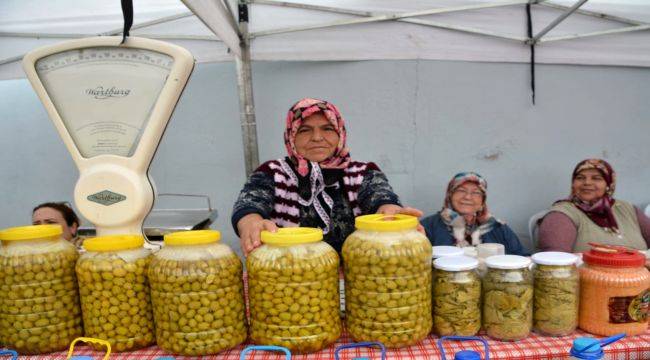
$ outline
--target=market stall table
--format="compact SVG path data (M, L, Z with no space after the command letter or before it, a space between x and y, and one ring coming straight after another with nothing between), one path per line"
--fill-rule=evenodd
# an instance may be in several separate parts
M560 338L546 337L534 334L523 340L515 342L504 342L488 340L490 352L490 359L552 360L568 359L568 353L573 340L577 337L593 335L578 331L572 335ZM605 359L622 360L645 360L650 359L650 329L645 334L626 338L605 347ZM430 336L413 346L395 350L388 350L386 359L440 359L440 352L437 346L438 337ZM153 346L133 352L111 354L110 359L156 359L161 356L173 356L157 347ZM304 355L292 355L292 359L303 360L326 360L334 359L334 349L343 344L352 343L351 339L345 333L335 345L316 353ZM478 351L482 353L483 346L480 342L472 341L459 342L451 341L445 343L445 352L449 360L453 359L453 353L465 349ZM371 359L379 359L379 350L369 349L353 349L342 351L342 359L346 360L365 355ZM240 352L245 346L241 345L235 348L216 355L199 357L203 359L228 360L239 360ZM285 358L280 353L262 352L252 352L245 358L250 359L280 360ZM65 359L66 351L38 356L24 356L19 359L47 360L52 359ZM88 347L81 347L75 350L75 355L89 355L98 360L102 358L102 353L94 351ZM175 356L176 359L185 359L186 357Z

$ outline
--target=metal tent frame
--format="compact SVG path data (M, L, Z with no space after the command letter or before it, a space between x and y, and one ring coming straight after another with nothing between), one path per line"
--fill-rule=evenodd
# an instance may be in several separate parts
M251 42L255 38L295 32L378 22L396 21L518 42L532 47L545 43L646 30L650 29L650 23L604 13L579 9L590 0L578 0L571 6L560 5L548 0L517 0L471 5L427 9L413 12L395 13L384 13L276 0L238 0L237 17L228 0L181 0L191 11L133 25L132 30L177 20L195 14L216 36L196 36L180 35L148 36L152 38L162 38L172 40L198 40L223 41L234 55L236 64L239 97L240 119L244 152L246 176L250 175L259 164L256 121L252 83ZM535 5L562 10L561 14L540 31L528 37L520 37L491 31L417 18L422 16L519 5L530 6ZM249 21L248 14L249 6L255 4L319 11L356 16L360 18L335 21L312 25L279 28L254 32L248 30ZM546 35L573 14L579 14L617 22L628 26L622 28L559 36ZM94 36L99 34L45 34L0 32L0 37L37 37L64 38ZM21 60L22 56L14 56L6 59L0 59L0 65ZM122 28L104 32L98 35L115 35L121 33ZM225 29L221 24L225 22L229 26Z

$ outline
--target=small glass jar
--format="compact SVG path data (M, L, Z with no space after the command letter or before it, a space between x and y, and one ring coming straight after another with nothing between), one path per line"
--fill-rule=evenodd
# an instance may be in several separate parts
M140 235L114 235L93 238L85 240L83 246L87 252L81 255L76 266L76 272L79 283L79 290L84 323L85 336L109 341L112 349L117 352L134 350L154 344L154 325L147 271L150 260L150 251L143 248L144 238Z
M433 330L439 336L473 336L481 329L481 280L477 271L479 263L477 259L465 256L437 258L434 262L433 303Z
M357 230L348 237L343 245L342 254L344 261L347 330L355 341L378 341L389 347L395 348L412 345L427 337L432 326L431 276L431 260L432 248L426 236L417 231L418 219L407 215L392 215L374 214L357 217L355 223Z
M22 354L42 354L66 349L70 342L83 334L75 268L78 255L75 247L61 236L62 230L60 225L35 225L5 229L0 232L1 245L0 250L0 326L0 343Z
M573 333L578 325L579 307L579 277L576 265L578 257L572 254L561 252L542 252L533 254L532 259L535 265L533 272L534 278L534 302L533 329L540 334L551 336L564 336Z
M533 309L533 278L529 267L531 263L530 258L514 255L497 255L486 258L487 272L483 279L482 285L483 289L483 324L488 336L498 340L507 341L513 341L523 339L529 336L532 327Z
M249 254L247 261L250 309L250 335L252 343L264 345L274 345L286 347L293 353L309 353L318 351L332 344L340 337L341 329L338 271L339 259L337 252L329 245L322 241L322 233L321 229L292 227L279 229L274 233L262 230L261 237L263 245Z
M644 267L645 257L637 251L619 246L598 245L594 243L591 250L583 253L584 265L579 269L580 275L580 301L579 328L596 335L609 336L619 333L625 333L629 336L643 334L648 330L648 308L650 304L650 272Z
M165 236L163 248L154 254L148 269L155 323L157 344L164 350L186 356L197 356L213 354L232 348L246 340L247 332L242 276L242 264L239 258L227 245L219 243L220 233L214 230L179 231Z

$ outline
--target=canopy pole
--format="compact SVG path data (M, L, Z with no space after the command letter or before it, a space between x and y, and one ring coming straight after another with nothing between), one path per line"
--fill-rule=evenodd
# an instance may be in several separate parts
M248 29L248 6L244 0L240 0L238 7L239 13L239 29L241 36L240 46L241 56L235 56L239 96L240 114L240 119L244 152L245 166L246 176L248 177L259 165L259 160L257 136L256 131L256 122L253 93L250 48L250 41Z

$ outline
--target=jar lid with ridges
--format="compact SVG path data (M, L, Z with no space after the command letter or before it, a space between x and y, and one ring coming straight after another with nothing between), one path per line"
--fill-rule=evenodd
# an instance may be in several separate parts
M355 217L355 227L360 230L387 232L402 231L407 230L416 229L418 224L418 219L414 216L402 214L387 215L385 214L372 214Z
M8 228L0 231L0 240L5 241L12 241L31 240L52 238L61 236L62 232L62 229L61 225L55 224L47 224L43 225L32 225Z
M485 263L487 267L497 269L520 269L530 267L531 261L529 258L517 255L495 255L489 257L485 259Z
M264 231L261 232L261 241L265 244L281 246L289 246L317 242L322 240L323 236L321 229L306 227L291 227L287 228L279 228L276 232Z
M452 256L460 256L464 255L464 251L463 248L452 246L440 245L442 246L433 246L432 249L432 258L435 259L443 257Z
M215 230L192 230L188 231L180 231L164 235L164 244L167 246L176 246L199 245L214 243L218 242L220 240L221 236L220 232Z
M144 237L141 235L110 235L106 236L101 236L87 239L83 242L83 246L87 251L96 252L105 252L125 250L136 249L142 247L144 244Z
M435 268L441 270L454 272L461 271L467 271L472 270L477 268L479 264L478 260L474 258L462 255L458 256L454 256L442 257L434 260L433 264Z
M593 247L588 251L583 253L583 259L586 264L593 265L600 265L616 267L640 267L644 266L646 260L645 256L640 253L636 250L620 246L616 246L593 243L588 243Z
M567 266L576 264L578 257L574 254L563 252L556 252L550 251L548 252L540 252L533 254L531 258L534 263L539 265L562 266Z

